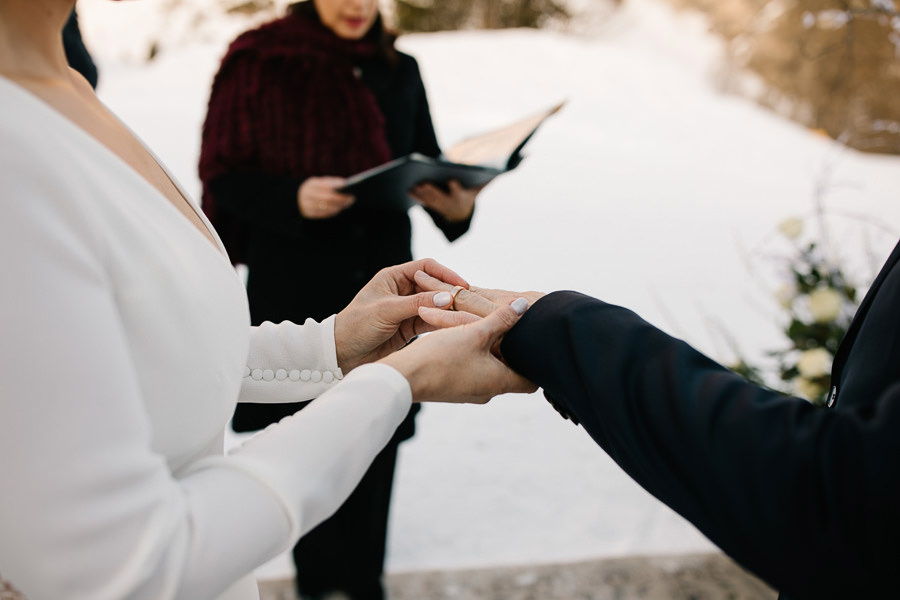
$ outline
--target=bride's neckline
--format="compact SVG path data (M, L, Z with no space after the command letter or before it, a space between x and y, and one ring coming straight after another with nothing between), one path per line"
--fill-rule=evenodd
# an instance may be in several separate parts
M116 151L80 123L55 106L52 101L40 93L40 86L58 86L62 89L69 85L73 87L66 93L81 94L87 93L76 88L76 82L68 83L63 80L46 78L31 79L20 77L12 77L0 72L0 79L27 96L97 146L155 191L168 204L186 219L191 226L220 252L225 253L221 243L208 220L190 199L182 187L162 162L139 137L95 96L90 99L96 101L96 107L91 107L89 99L84 99L85 107L90 109L99 107L103 112L102 118L107 118L125 131L132 139L128 142L136 144L135 148L140 148L166 179L177 195L175 199L165 193L148 177ZM179 202L193 214L193 219L175 203ZM38 85L28 85L29 80L33 84ZM85 80L84 85L90 87Z

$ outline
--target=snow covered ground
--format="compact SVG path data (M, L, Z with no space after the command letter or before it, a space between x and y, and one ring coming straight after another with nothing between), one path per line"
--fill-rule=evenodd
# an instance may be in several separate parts
M900 231L900 158L859 154L742 100L719 92L722 48L695 15L675 14L655 0L627 0L621 9L579 34L543 31L461 32L403 36L398 44L420 60L438 133L444 146L568 98L567 107L543 126L527 148L528 159L515 171L498 179L482 192L471 232L449 245L417 209L413 209L415 255L436 257L477 285L513 289L574 289L634 308L649 320L725 362L733 358L716 323L722 324L752 359L780 344L776 306L764 283L775 284L761 255L776 239L772 232L783 218L810 214L818 185L829 211L868 215L884 229L845 219L836 224L835 248L854 260L863 257L862 235L877 260L884 260ZM583 431L564 421L537 395L500 397L486 407L426 406L418 420L418 435L402 447L391 517L388 568L392 571L551 562L643 553L695 552L712 548L703 536L621 473ZM204 25L193 38L186 23L168 21L166 32L182 31L182 42L164 45L154 62L139 62L161 20L162 0L127 3L80 0L82 29L101 70L100 96L153 147L196 198L200 193L195 168L208 88L226 44L244 26L233 19ZM263 577L290 573L291 563L284 556L261 569ZM860 266L863 281L873 274Z

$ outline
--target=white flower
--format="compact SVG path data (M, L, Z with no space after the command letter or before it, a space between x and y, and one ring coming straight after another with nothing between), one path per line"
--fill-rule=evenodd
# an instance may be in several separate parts
M802 377L810 379L827 375L830 371L832 360L831 354L823 348L815 348L803 352L797 363L797 369Z
M824 323L832 321L838 317L843 306L843 296L832 288L824 287L813 290L809 295L809 309L815 322L820 323Z
M802 219L795 217L794 217L783 220L778 226L778 230L789 239L796 239L803 233L803 223Z
M802 377L796 377L791 382L796 394L807 399L808 400L813 401L821 396L825 389L820 385Z
M786 309L790 308L797 294L797 289L795 284L791 283L783 283L775 292L775 297L779 304L781 306Z

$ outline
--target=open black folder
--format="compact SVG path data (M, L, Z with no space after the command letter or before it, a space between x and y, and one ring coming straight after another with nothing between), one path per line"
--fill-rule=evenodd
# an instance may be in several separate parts
M463 187L471 188L486 184L499 175L515 168L522 160L522 150L538 128L547 118L560 110L564 102L502 128L462 140L437 159L417 153L407 155L349 177L341 191L356 196L358 202L363 202L372 209L405 210L414 203L408 196L409 190L420 183L429 182L443 187L451 180L458 180Z

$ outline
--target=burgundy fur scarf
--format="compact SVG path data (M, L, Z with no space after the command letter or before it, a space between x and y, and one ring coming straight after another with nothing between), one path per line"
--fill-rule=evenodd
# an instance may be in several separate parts
M224 173L245 173L294 177L301 180L311 176L348 176L388 161L391 157L385 131L384 119L373 95L358 78L357 64L379 54L378 44L370 34L358 42L341 39L312 15L291 14L239 36L230 46L213 82L206 120L203 126L199 173L204 186L202 206L222 238L234 263L243 262L246 239L246 226L229 215L216 210L215 200L207 190L207 183ZM382 25L377 21L372 32Z

